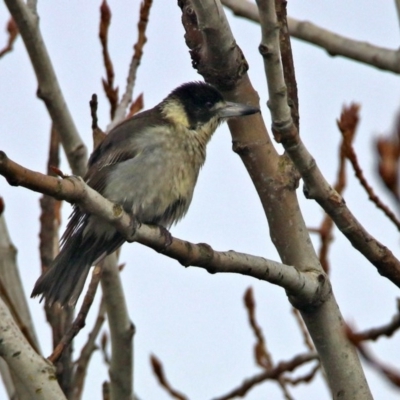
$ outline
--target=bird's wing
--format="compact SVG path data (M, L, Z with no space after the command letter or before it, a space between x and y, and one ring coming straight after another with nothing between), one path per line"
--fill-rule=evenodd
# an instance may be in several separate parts
M158 109L154 108L140 113L124 121L111 130L91 155L88 164L88 170L84 178L85 182L92 188L103 195L110 169L119 163L133 158L139 154L142 149L135 145L135 141L132 139L141 135L148 129L153 126L164 125L165 121L162 117ZM74 209L70 217L66 230L61 239L61 244L65 243L70 236L74 235L81 227L87 223L89 215L81 210L75 205Z
M111 130L100 145L95 149L90 158L88 164L88 170L84 178L88 185L97 191L101 194L103 193L109 169L119 163L133 158L138 155L141 151L140 145L135 142L134 138L143 135L145 131L153 126L166 124L158 110L154 108L138 114L124 121Z

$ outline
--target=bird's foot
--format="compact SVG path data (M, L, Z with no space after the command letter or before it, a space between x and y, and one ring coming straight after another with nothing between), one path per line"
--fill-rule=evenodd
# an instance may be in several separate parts
M160 235L163 239L164 242L163 247L163 251L164 251L172 244L173 240L173 238L171 234L164 226L158 225L158 227L160 230Z

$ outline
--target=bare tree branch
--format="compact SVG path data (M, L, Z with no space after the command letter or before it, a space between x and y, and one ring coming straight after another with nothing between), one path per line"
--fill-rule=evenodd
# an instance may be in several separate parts
M393 50L369 44L369 43L348 38L320 27L308 21L301 21L288 17L288 22L289 32L291 36L324 49L332 56L341 56L384 70L400 74L400 50ZM255 22L259 22L259 16L256 5L248 0L220 0L224 5L233 11L235 15L246 18Z
M0 196L0 285L2 288L0 291L0 298L8 304L13 315L18 327L28 342L38 352L39 346L34 327L26 299L18 269L16 257L16 250L9 236L5 220L4 212L5 204ZM29 391L21 381L21 377L11 369L5 361L1 359L0 366L0 371L1 375L11 399L20 400L29 398Z
M352 339L358 342L369 340L375 341L383 336L390 337L398 330L400 329L400 299L397 299L397 313L393 317L390 323L384 325L380 327L375 328L371 328L367 330L360 332L352 332Z
M171 386L166 377L165 374L163 366L161 362L156 356L152 355L151 355L150 359L153 371L160 385L169 393L171 397L177 400L189 400L186 396L179 392Z
M35 352L24 337L15 323L2 299L0 299L0 355L7 363L12 373L16 375L20 382L28 392L31 399L56 400L66 399L57 382L55 375L55 370L54 366Z
M7 53L12 51L14 43L18 36L19 32L17 25L12 17L10 19L7 24L8 39L7 43L4 48L0 50L0 58L2 58Z
M256 362L259 366L265 369L270 369L273 365L272 357L267 348L265 339L261 327L258 325L255 314L255 302L252 289L251 287L246 290L244 297L244 301L247 311L248 315L249 323L257 340L256 344L254 347L254 354Z
M81 351L80 355L76 363L76 367L73 379L72 385L73 389L72 396L70 400L80 400L82 395L85 379L89 362L93 353L97 347L95 343L101 328L105 320L105 313L106 313L104 300L102 298L100 305L97 317L94 325L89 335L88 339L86 343L83 347Z
M103 0L100 9L100 19L99 36L102 47L104 65L106 70L107 79L102 79L103 87L110 104L110 116L113 120L118 101L118 96L119 88L114 86L114 78L115 76L114 69L110 55L108 49L108 31L110 26L112 13L106 0Z
M302 273L293 267L263 258L231 251L225 252L214 251L208 244L201 244L195 245L185 241L173 238L158 227L141 224L139 227L133 218L123 211L122 207L112 203L84 183L82 179L74 177L62 180L23 168L9 159L4 153L0 151L0 175L4 175L11 184L23 186L32 190L51 195L57 198L76 203L83 209L104 219L111 223L126 237L127 241L136 241L177 260L184 266L196 266L206 269L209 273L225 272L238 273L273 283L285 288L290 293L296 294L298 301L308 305L324 301L325 297L330 294L330 284L325 279L324 273L317 274L313 271Z
M71 168L74 174L83 176L86 169L87 155L86 148L79 135L62 94L59 84L39 28L39 20L37 15L32 11L32 7L36 7L36 1L29 2L29 6L22 0L4 0L7 6L14 19L17 24L34 68L38 82L37 96L43 100L45 104L56 129L60 136L67 157Z
M269 98L268 104L270 109L272 120L272 128L275 138L282 139L285 148L309 187L316 183L305 180L304 170L299 167L299 143L301 144L297 129L292 119L287 97L287 93L281 61L279 42L279 27L276 14L274 0L257 0L259 11L262 36L261 43L259 47L260 52L263 57L265 72L267 79ZM322 309L318 319L311 320L309 312L302 311L302 315L312 337L324 368L327 374L329 383L333 396L337 396L339 392L347 393L348 398L364 400L373 398L372 397L359 360L353 348L346 344L346 338L339 334L332 334L332 329L341 329L343 325L340 321L336 328L332 328L332 315L338 313L338 318L342 318L333 298L330 305L333 309L329 312ZM339 349L348 349L347 367L337 368L343 362L343 358L333 361L338 355ZM325 331L326 336L323 343L319 339L319 334L313 329L318 325L322 329L325 324L330 325L330 331ZM288 132L296 135L296 145L287 140ZM329 324L322 321L326 318L330 320ZM320 179L326 182L321 173ZM304 153L308 152L303 145ZM336 222L335 217L330 214ZM326 351L330 352L329 357Z
M92 279L89 285L89 287L85 296L80 310L78 314L73 323L69 329L64 335L61 340L55 348L52 354L48 358L51 362L55 362L59 359L66 347L70 345L73 339L85 325L87 315L93 302L93 301L101 276L102 269L98 266L96 266L93 271L92 275Z
M359 164L357 156L353 147L353 143L359 118L359 105L355 104L352 104L347 107L343 107L340 119L337 122L338 127L342 134L345 145L344 149L346 158L349 160L353 167L355 174L361 185L364 188L368 195L370 200L391 220L398 230L400 230L400 222L394 213L390 210L388 206L384 204L367 181Z
M313 352L298 355L291 360L287 361L283 361L279 363L272 369L263 372L251 378L246 379L240 386L225 395L214 398L214 400L226 400L233 399L239 397L244 397L248 392L250 390L260 383L269 380L277 380L279 376L286 372L290 372L294 370L298 367L310 361L318 359L318 354Z
M356 336L353 335L353 332L349 325L347 327L347 334L350 340L357 348L363 359L373 368L381 375L394 385L400 388L400 371L393 368L384 364L371 354L366 345L361 343Z
M58 240L59 238L59 229L61 222L61 217L60 212L61 206L61 202L50 196L43 195L40 200L41 213L40 218L39 247L42 272L47 271L59 250ZM52 330L53 348L58 344L72 323L73 317L73 309L62 309L57 306L49 306L45 303L46 318L50 325ZM55 363L56 369L57 379L66 397L70 397L73 364L72 366L72 347L69 347ZM59 167L59 155L60 139L52 124L49 147L49 155L47 163L47 172L49 175L56 176L53 170Z
M343 199L329 184L323 176L314 159L304 145L292 121L289 108L287 103L286 90L284 85L283 76L279 77L278 71L281 67L279 54L272 54L278 43L263 42L260 50L263 56L268 80L270 100L269 104L273 121L272 130L277 141L281 142L302 176L306 186L308 198L315 199L330 216L338 227L356 249L362 253L377 269L379 273L389 279L396 285L400 287L400 263L390 250L368 233L348 208Z
M143 53L143 48L147 40L146 31L152 0L143 0L140 6L140 16L138 24L138 38L136 43L134 46L134 52L129 69L125 93L123 95L120 102L117 107L115 113L113 120L107 128L107 131L111 130L113 127L124 119L129 104L132 100L132 94L136 79L137 70L140 64Z
M130 320L121 281L120 274L117 264L117 251L105 258L103 265L103 269L101 283L105 305L107 311L111 340L112 351L109 369L111 398L121 400L131 400L133 395L133 337L135 329L133 324Z

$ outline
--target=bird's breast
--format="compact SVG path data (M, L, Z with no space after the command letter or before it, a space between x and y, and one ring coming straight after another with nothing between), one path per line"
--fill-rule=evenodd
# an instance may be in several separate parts
M185 136L181 137L175 132L171 136L152 144L148 143L144 145L135 157L117 164L110 169L105 189L103 194L112 201L123 205L126 210L134 213L142 223L160 224L168 227L184 216L191 202L199 171L205 160L205 149L197 143L195 138Z

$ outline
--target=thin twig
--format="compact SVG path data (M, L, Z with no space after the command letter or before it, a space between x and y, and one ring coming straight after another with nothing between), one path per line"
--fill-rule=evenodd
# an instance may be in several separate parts
M152 355L151 355L150 359L152 368L155 375L159 383L174 399L181 400L188 400L188 398L183 394L174 389L167 380L166 376L165 375L163 366L161 362L156 356Z
M328 257L330 246L333 240L333 233L334 224L332 219L326 212L324 218L319 228L314 231L320 235L321 244L319 251L319 258L322 266L325 272L329 274L330 268L329 257ZM342 195L347 184L346 175L346 148L347 144L344 136L342 136L342 141L340 145L339 158L339 166L337 174L336 182L333 186L334 190L336 190L338 194ZM353 120L353 124L348 124L349 132L355 132L357 121Z
M6 31L7 29L8 34L8 38L7 43L4 48L0 50L0 58L2 57L9 52L13 50L14 41L15 42L18 36L19 32L18 27L13 18L11 17L7 24Z
M100 19L99 36L102 47L102 51L104 64L106 71L107 79L102 79L103 87L110 104L110 116L112 120L114 117L115 111L118 104L118 87L114 87L114 79L115 75L112 61L109 53L108 46L108 32L111 21L112 14L110 9L106 0L103 0L100 9Z
M352 329L348 325L346 328L346 332L349 339L357 348L360 354L365 361L385 378L397 387L400 387L400 371L393 368L385 365L372 355L371 350L367 350L367 346L363 345L357 338L353 333Z
M113 127L124 119L127 107L131 101L136 78L137 70L140 64L143 53L143 48L147 40L146 31L152 0L144 0L140 6L140 15L138 25L138 38L136 43L134 46L134 52L129 69L125 92L122 97L120 102L117 107L111 124L107 128L107 132Z
M352 144L355 134L355 130L353 120L358 121L359 117L358 115L359 109L359 105L355 104L352 104L348 107L343 107L341 118L337 121L338 127L341 132L346 143L345 150L345 156L351 163L355 172L355 174L362 186L368 194L369 198L378 208L382 210L387 217L393 222L400 232L400 222L395 215L389 208L388 206L384 204L376 194L373 189L368 183L358 162L357 156L353 147ZM356 121L355 125L357 125Z
M79 332L85 325L86 317L88 313L93 302L94 297L96 293L97 288L100 281L101 275L102 270L100 266L96 266L93 271L92 278L87 291L84 298L81 308L70 329L65 334L60 342L56 347L53 352L48 358L53 363L57 361L66 347L70 344L72 340Z
M352 338L358 342L369 340L375 341L383 336L390 337L400 328L400 299L397 299L397 313L393 317L390 323L387 324L380 327L374 328L369 329L362 332L352 332Z
M251 378L245 380L240 386L226 394L222 396L214 398L214 400L226 400L233 399L237 397L244 397L247 393L250 390L260 383L269 380L275 380L281 375L286 372L291 372L300 366L313 360L317 360L318 356L316 352L311 352L298 355L292 359L288 361L282 361L277 364L273 369L258 374Z
M259 366L267 370L273 367L273 363L271 355L267 350L266 343L262 330L258 324L256 319L255 312L256 307L252 288L250 286L246 291L244 297L244 303L246 307L248 315L250 325L257 340L257 341L254 347L254 354L256 362Z
M308 383L312 381L316 374L320 369L320 365L319 363L313 367L310 372L306 374L296 378L291 378L285 377L285 381L293 386L295 386L301 383Z
M398 112L393 131L386 137L381 137L376 140L376 150L379 156L378 169L379 174L383 182L395 199L399 207L400 203L399 176L400 150L400 112Z
M310 336L306 326L302 317L300 313L297 309L293 308L292 307L292 312L298 324L301 331L303 337L303 341L306 347L311 351L315 351L315 347Z

